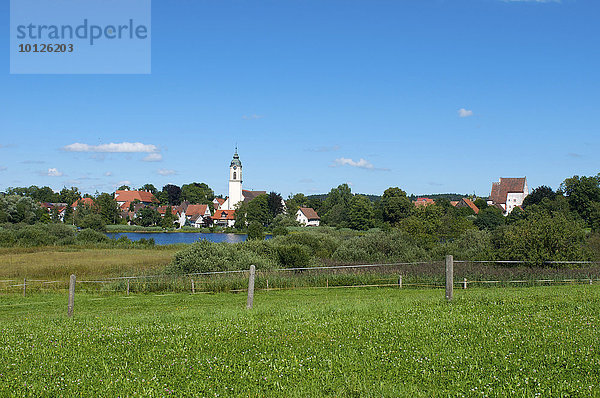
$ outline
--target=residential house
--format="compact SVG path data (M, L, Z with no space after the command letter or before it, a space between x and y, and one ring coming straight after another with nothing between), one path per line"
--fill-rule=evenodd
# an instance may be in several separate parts
M300 207L296 214L296 220L303 226L319 226L320 222L320 218L317 213L313 208Z
M145 205L149 205L158 204L158 201L151 192L144 191L122 190L117 190L115 193L115 200L118 204L122 211L128 210L131 203L137 202L141 203Z
M211 214L210 207L205 204L198 204L194 205L188 205L185 214L185 216L190 225L196 228L204 227L210 225L211 221Z
M226 200L228 198L222 199L224 198L216 198L216 196L213 200L213 206L215 210L219 210Z
M456 202L455 207L458 208L463 208L467 207L473 210L475 214L479 214L479 208L468 198L462 198L460 201Z
M526 177L521 178L500 178L498 182L493 182L490 196L487 201L488 205L493 205L502 209L505 215L507 215L516 207L522 206L524 198L529 194Z
M215 225L229 227L233 227L235 223L235 210L217 210L211 218L214 226Z
M415 201L413 201L415 207L425 207L430 205L435 204L435 201L432 199L425 197L420 197Z
M90 207L94 205L94 201L92 198L88 197L84 197L74 202L71 206L74 212L75 211L76 211L78 207L84 205Z

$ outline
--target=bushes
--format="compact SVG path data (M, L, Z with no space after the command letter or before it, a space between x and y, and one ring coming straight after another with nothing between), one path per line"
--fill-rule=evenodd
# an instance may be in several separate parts
M527 261L539 265L549 261L588 260L592 257L590 251L586 246L586 234L581 222L568 219L563 215L558 213L553 216L540 214L499 229L493 235L492 242L498 259Z
M24 246L28 247L35 246L45 246L52 245L56 243L58 239L48 231L48 229L44 226L30 225L32 226L27 226L17 231L15 237L17 242L19 246Z
M248 229L247 239L250 240L259 240L264 239L264 236L263 227L260 223L256 221L252 221L249 226Z
M77 242L83 244L91 244L104 243L112 241L112 240L102 233L89 228L88 229L84 229L78 232L76 239Z
M252 251L246 243L238 243L234 244L226 243L215 243L204 240L195 243L175 254L174 258L168 270L174 273L191 273L248 269L252 263L258 268L271 268L275 266L274 262L266 256L262 256Z
M415 245L407 235L399 231L395 231L390 233L369 233L364 236L353 238L342 243L333 254L333 259L338 261L347 263L368 262L408 262L425 260L429 257L427 251Z
M311 255L309 249L305 246L297 244L293 244L291 245L282 245L277 247L277 252L279 263L284 267L292 268L299 267L305 267L309 265L311 259Z

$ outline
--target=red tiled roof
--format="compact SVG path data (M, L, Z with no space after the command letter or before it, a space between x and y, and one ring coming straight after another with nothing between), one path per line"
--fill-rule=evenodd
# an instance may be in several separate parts
M150 203L158 201L151 192L141 191L133 191L117 190L115 194L115 200L119 202L124 202L138 200L144 203Z
M299 210L310 220L320 220L320 218L317 213L313 208L300 207Z
M500 178L500 182L492 182L492 188L491 193L489 199L495 204L506 204L507 197L508 193L523 193L525 188L525 184L526 178L524 177L522 178Z
M84 197L84 198L78 200L74 202L71 206L73 208L75 208L81 204L88 205L86 206L91 206L94 204L94 200L93 199L88 197Z
M459 202L460 201L450 201L450 204L455 207L456 207Z
M435 204L435 201L432 199L424 197L420 197L415 201L413 201L414 205L417 207L426 206L430 205Z
M479 210L477 206L468 198L462 198L460 202L459 201L460 206L458 207L467 207L471 208L477 215L479 212Z
M156 210L160 213L158 214L166 214L166 211L168 206L161 206ZM171 211L173 215L177 214L177 209L172 207L171 210Z
M215 200L220 204L218 205L222 205L225 201L225 199L219 198L215 198Z
M235 210L217 210L211 218L214 220L235 220Z
M208 205L204 204L199 204L201 205L188 205L187 209L186 210L186 215L190 216L199 215L203 215L206 213Z
M123 203L120 207L122 210L127 211L128 211L129 208L131 203L130 201L127 201Z

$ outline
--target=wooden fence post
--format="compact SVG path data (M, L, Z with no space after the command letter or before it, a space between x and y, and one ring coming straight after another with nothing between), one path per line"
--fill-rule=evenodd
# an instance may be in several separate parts
M451 301L453 298L453 256L451 255L447 255L445 259L446 282L446 292L445 296L448 301Z
M130 291L130 279L128 278L126 279L127 283L126 290L126 294L129 295Z
M24 278L23 289L23 297L27 296L26 295L26 278Z
M70 277L69 289L68 306L68 316L71 317L73 316L74 306L74 301L75 287L76 277L73 273Z
M266 283L266 290L269 290L269 281L267 278Z
M328 277L326 280L326 288L328 288Z
M192 294L195 294L195 283L193 279L191 279L191 286Z
M402 286L402 275L399 275L398 284L398 286L401 290Z
M467 278L464 278L463 285L463 289L467 289Z
M252 265L250 266L248 292L247 303L246 309L252 309L253 307L254 290L255 278L255 267L256 266Z

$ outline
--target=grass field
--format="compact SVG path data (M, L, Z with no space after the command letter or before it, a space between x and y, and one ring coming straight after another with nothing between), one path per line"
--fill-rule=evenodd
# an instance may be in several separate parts
M456 290L454 303L445 303L441 290L351 289L257 292L254 310L246 311L244 294L96 296L77 294L74 319L66 318L66 294L37 294L25 298L14 295L0 295L0 396L424 396L600 396L600 285Z
M48 279L67 280L70 274L75 274L80 278L92 278L115 277L126 275L136 275L155 272L163 272L166 265L170 262L173 255L181 247L158 247L150 249L91 249L66 246L64 247L5 248L0 248L0 279L22 278L26 277L30 279Z

